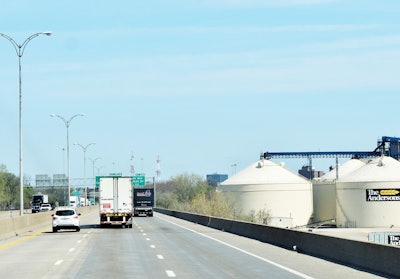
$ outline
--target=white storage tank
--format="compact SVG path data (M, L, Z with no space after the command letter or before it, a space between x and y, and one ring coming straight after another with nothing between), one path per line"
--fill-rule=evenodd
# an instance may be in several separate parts
M353 172L339 178L337 182L336 189L337 199L336 212L337 227L356 227L360 228L367 227L400 227L400 221L399 215L400 209L400 162L390 157L383 156L369 161L366 165L361 167Z
M336 181L337 175L339 178L353 172L357 169L365 165L365 162L357 159L352 159L342 164L334 167L331 171L324 175L318 178L313 179L313 205L314 209L313 220L314 223L335 223L336 217Z
M230 192L238 206L237 210L244 214L249 214L252 210L256 212L264 210L268 213L269 217L266 223L269 225L290 228L309 224L312 213L312 191L311 182L287 169L281 164L277 164L268 160L261 160L254 163L230 178L221 183L218 189L224 192Z

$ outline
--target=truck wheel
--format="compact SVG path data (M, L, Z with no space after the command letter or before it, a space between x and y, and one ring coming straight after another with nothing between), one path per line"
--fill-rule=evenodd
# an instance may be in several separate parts
M76 232L79 232L80 231L80 227L77 227L76 230Z
M58 231L57 228L53 227L52 231L54 232L52 233L56 233Z

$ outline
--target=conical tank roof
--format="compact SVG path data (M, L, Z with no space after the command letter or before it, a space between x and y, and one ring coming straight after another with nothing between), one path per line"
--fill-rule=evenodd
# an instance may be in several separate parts
M366 163L358 159L352 159L339 166L338 164L338 174L339 178L353 172L366 164ZM322 176L314 179L314 182L320 182L331 181L336 180L336 174L337 176L336 169L336 165L335 168L329 172Z
M296 183L310 183L306 179L295 173L287 169L281 164L277 164L269 160L265 160L263 159L252 164L235 175L221 183L220 186L237 185L248 185L271 184L281 184L285 183L289 184Z
M381 181L400 181L400 162L391 157L384 156L375 158L366 163L365 165L350 173L339 178L338 182L358 182Z

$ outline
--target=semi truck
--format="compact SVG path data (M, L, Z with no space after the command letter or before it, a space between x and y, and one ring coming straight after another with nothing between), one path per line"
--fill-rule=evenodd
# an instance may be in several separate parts
M80 196L70 196L69 206L74 207L79 207L80 205Z
M116 225L124 227L132 228L133 200L133 196L132 177L124 176L118 177L99 177L99 195L100 217L100 227L109 226L116 226Z
M40 194L34 194L33 196L32 194L31 207L32 213L40 212L40 206L44 203L49 203L48 199L48 195Z
M84 197L81 197L80 200L80 206L86 206L90 205L88 200Z
M134 193L134 216L136 216L143 215L152 217L153 215L154 199L154 188L135 188L133 189Z

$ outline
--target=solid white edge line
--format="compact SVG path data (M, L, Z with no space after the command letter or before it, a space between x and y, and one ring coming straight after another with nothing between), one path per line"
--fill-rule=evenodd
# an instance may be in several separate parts
M277 263L259 256L247 251L222 241L212 237L180 225L168 220L158 216L156 217L172 224L184 229L192 232L202 236L220 243L234 249L251 256L261 260L277 267L287 271L291 273L306 279L315 279L312 277L297 271L290 268Z

